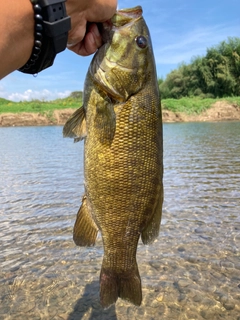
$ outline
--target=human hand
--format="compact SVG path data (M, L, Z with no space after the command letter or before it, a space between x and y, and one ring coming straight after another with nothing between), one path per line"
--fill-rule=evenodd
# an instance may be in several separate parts
M68 43L67 47L71 50L80 55L85 56L89 55L95 52L102 44L102 38L98 30L96 23L99 22L104 22L112 17L116 10L117 0L66 0L66 7L67 13L71 18L71 29L68 36Z

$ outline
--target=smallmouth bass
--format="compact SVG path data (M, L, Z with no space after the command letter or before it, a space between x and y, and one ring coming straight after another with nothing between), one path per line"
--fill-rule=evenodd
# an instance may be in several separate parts
M100 278L100 301L103 307L107 308L116 301L119 297L139 306L142 300L141 281L136 260L136 254L138 242L140 235L144 244L150 243L158 236L162 212L163 194L163 187L162 183L163 167L162 124L160 98L153 52L150 36L147 26L142 16L142 7L138 7L117 11L111 20L104 24L102 33L104 41L103 45L96 53L91 63L85 80L83 106L76 111L65 124L63 131L64 136L85 140L84 159L85 191L74 227L73 238L76 244L80 246L94 246L98 231L101 232L104 249L104 253Z

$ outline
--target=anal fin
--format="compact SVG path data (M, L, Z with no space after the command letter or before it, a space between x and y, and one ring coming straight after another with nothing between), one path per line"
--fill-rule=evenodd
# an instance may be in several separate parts
M93 246L95 243L98 231L98 227L97 226L92 218L92 217L87 206L87 203L86 196L84 196L82 202L82 204L77 214L76 222L75 223L73 233L73 239L76 245L81 246Z

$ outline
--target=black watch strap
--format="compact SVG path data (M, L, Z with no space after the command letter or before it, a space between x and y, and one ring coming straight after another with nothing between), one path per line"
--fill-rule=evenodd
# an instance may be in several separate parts
M64 50L67 46L68 32L71 28L71 24L70 17L67 16L65 5L65 0L30 0L33 4L35 24L34 33L35 40L34 41L34 47L32 51L32 55L25 65L18 70L22 72L30 74L35 74L49 67L53 64L56 54Z

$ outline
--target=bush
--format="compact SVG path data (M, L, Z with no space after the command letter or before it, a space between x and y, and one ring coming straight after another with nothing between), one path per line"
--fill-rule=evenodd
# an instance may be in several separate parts
M229 38L228 41L223 41L218 46L207 49L207 54L203 57L196 57L192 59L190 64L181 64L178 69L171 71L166 77L165 81L159 80L159 87L163 98L174 98L179 99L183 97L197 96L202 98L207 97L213 97L236 96L240 96L240 38Z

